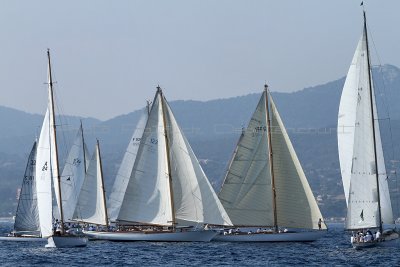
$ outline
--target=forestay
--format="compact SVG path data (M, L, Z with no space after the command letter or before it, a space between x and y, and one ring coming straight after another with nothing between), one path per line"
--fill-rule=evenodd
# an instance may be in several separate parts
M30 153L27 164L21 189L19 196L17 209L15 217L14 230L16 232L28 232L35 235L40 236L40 227L38 210L37 203L36 184L35 180L36 162L36 152L37 144L35 141Z

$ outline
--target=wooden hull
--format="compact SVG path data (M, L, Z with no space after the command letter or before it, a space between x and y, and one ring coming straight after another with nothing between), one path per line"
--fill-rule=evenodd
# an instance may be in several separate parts
M44 246L47 248L66 248L79 247L83 247L87 246L88 241L87 237L73 236L52 236L47 239L48 243Z
M225 235L221 233L214 237L212 241L225 242L311 242L316 240L320 238L326 234L326 231L312 231L308 232L300 232L278 233L259 233L245 234L247 233L239 234L231 234Z
M45 238L35 237L21 237L7 236L3 236L5 237L0 237L0 241L15 242L46 242L46 240Z
M209 242L218 233L215 231L201 231L167 232L104 232L88 231L84 231L84 234L91 239L101 240L118 241L139 241L162 242Z

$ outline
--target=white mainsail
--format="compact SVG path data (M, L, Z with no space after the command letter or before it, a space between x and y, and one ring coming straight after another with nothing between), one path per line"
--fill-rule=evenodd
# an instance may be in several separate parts
M133 222L163 225L172 225L173 219L169 186L167 161L166 154L166 147L164 133L163 116L161 102L161 96L157 93L156 95L146 123L145 129L141 138L137 152L136 158L127 187L117 220L123 222Z
M64 217L64 221L71 221L76 206L83 182L85 178L86 170L90 160L88 156L89 154L85 143L83 137L83 129L82 124L77 133L73 144L69 152L61 177L61 187L63 206ZM60 219L58 213L56 218ZM56 193L58 204L58 196Z
M270 97L271 113L271 138L273 158L273 167L275 181L276 195L277 225L294 228L314 229L318 229L318 221L322 216L303 170L275 105L272 97ZM326 230L326 225L322 223L321 228Z
M119 169L110 195L108 201L108 210L109 216L111 221L116 221L122 204L123 200L131 175L138 152L138 151L146 125L148 118L148 113L147 109L143 109L143 113L137 125L126 151Z
M163 95L162 100L166 109L166 120L169 142L169 150L170 156L174 206L175 210L175 220L178 225L185 225L183 226L202 224L225 225L233 225L209 182L187 140L176 121L174 116L166 100Z
M37 144L35 141L29 156L21 189L18 201L17 211L15 216L14 229L15 232L30 232L31 234L40 235L40 227L38 210L37 203L36 184L35 180L36 160L36 154Z
M103 225L107 225L107 219L105 203L104 188L101 165L100 150L99 145L97 142L95 151L90 161L86 175L80 191L79 197L76 206L73 217L76 220L94 224Z
M267 225L274 225L272 201L271 177L269 168L267 126L266 122L266 94L263 93L246 129L242 133L224 180L224 183L218 196L234 225L258 226Z
M318 221L322 216L285 128L274 103L271 97L264 91L246 130L242 133L226 175L219 197L234 225L259 226L279 226L309 229L318 229ZM271 171L269 155L267 112L267 96L270 100L271 138L273 167ZM271 172L274 176L276 199L274 204L272 182ZM274 206L276 214L276 222L274 222ZM326 229L325 223L321 228Z
M362 36L359 41L344 85L339 108L338 123L338 145L342 179L348 209L346 225L346 229L355 229L377 227L380 225L379 216L378 188L376 178L376 173L378 170L381 214L383 223L393 223L393 217L383 153L379 127L379 122L375 120L375 140L377 163L377 167L375 162L374 142L371 107L374 111L374 118L378 118L376 103L374 92L374 87L370 88L369 78L371 74L368 61L367 40L366 31L365 29ZM372 91L372 100L373 108L371 105L370 91Z

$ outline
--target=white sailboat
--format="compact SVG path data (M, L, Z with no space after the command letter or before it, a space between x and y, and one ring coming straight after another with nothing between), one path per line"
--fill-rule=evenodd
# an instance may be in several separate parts
M400 246L399 235L393 231L382 233L384 224L390 224L394 223L381 139L378 118L372 75L368 42L368 36L365 11L364 12L364 24L362 37L359 41L345 81L340 102L338 117L338 146L342 180L346 198L347 210L346 229L354 231L365 231L369 229L379 229L378 237L381 232L381 237L377 238L369 237L366 241L364 237L352 236L352 245L356 248L378 245L389 245L395 243Z
M86 145L84 140L83 127L81 121L80 127L77 133L73 144L70 150L60 178L61 182L61 193L62 197L64 218L64 222L72 222L73 215L78 201L79 194L81 190L89 163L89 153ZM60 214L53 214L56 218L60 220ZM56 194L57 206L59 202L57 195ZM54 207L53 210L57 210Z
M247 231L226 231L216 236L213 240L218 241L259 242L313 241L325 234L326 225L320 221L322 216L282 121L266 85L265 89L246 129L243 130L233 155L219 195L220 199L235 227L247 228Z
M71 247L86 246L87 242L87 238L78 236L74 236L66 234L64 228L64 220L62 195L59 170L58 155L54 105L53 90L53 85L51 69L50 54L49 50L47 51L48 61L48 107L44 119L37 147L36 170L36 181L37 201L39 218L42 237L49 239L46 247ZM60 215L59 225L57 230L53 229L53 192L57 195L58 203L57 210Z
M108 227L108 218L106 206L106 201L103 175L101 158L99 141L97 140L95 151L88 165L88 169L83 183L80 192L76 207L72 218L76 221L82 222L90 224L102 225Z
M27 164L18 200L18 202L13 230L8 236L0 237L0 241L44 241L46 240L41 238L40 227L37 204L35 175L36 157L36 141L34 144L29 155Z
M118 241L209 241L216 235L215 231L204 229L206 224L231 226L230 220L202 169L189 144L178 125L172 112L159 86L149 113L144 116L145 124L139 123L140 128L136 130L133 141L136 146L126 152L131 154L125 155L124 159L129 159L135 162L125 163L124 168L131 168L119 172L122 177L115 182L124 185L118 192L110 194L113 198L113 215L122 231L110 232L95 232L87 233L89 237ZM129 231L123 230L130 227Z

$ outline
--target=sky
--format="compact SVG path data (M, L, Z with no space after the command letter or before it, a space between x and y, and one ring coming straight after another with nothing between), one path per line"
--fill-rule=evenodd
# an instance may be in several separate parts
M262 91L264 82L268 83L272 91L289 92L325 83L345 76L362 30L362 8L359 0L274 0L141 0L122 0L20 1L6 0L0 2L0 105L14 108L32 113L44 114L47 100L47 65L46 50L50 47L57 100L64 114L98 118L104 120L142 108L148 99L153 99L157 84L161 86L168 101L177 100L207 100L233 97ZM399 45L400 41L400 0L366 0L365 5L370 33L373 40L372 55L377 51L373 64L390 64L400 67Z

